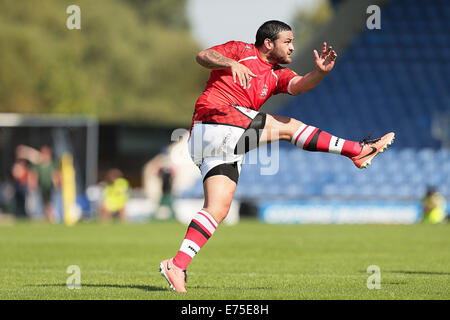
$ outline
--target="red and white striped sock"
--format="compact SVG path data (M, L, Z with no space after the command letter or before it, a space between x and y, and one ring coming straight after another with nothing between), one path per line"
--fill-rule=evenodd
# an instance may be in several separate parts
M313 126L302 124L295 133L292 138L291 143L302 149L310 151L315 151L339 154L346 156L350 158L359 155L362 149L359 142L351 141L334 136Z
M209 213L204 210L200 210L197 214L195 214L189 226L185 237L177 254L173 259L173 263L182 270L186 270L189 264L194 257L213 234L215 231L218 225L217 223Z

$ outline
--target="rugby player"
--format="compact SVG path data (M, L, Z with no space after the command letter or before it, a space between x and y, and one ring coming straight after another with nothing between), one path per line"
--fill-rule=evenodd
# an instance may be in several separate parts
M294 50L292 29L284 22L272 20L264 23L257 31L255 44L233 41L204 50L197 55L196 60L201 66L212 70L205 89L196 103L190 132L189 145L191 157L200 170L203 178L204 198L204 207L194 215L178 253L172 258L160 262L160 271L173 290L185 293L186 270L192 259L212 236L223 219L227 216L237 184L245 153L253 147L279 140L289 141L302 150L334 153L348 157L357 168L366 168L377 154L387 148L394 140L394 132L389 133L378 139L371 140L351 141L340 138L293 118L267 114L259 111L260 107L270 96L282 93L296 95L312 90L333 69L337 55L334 49L324 41L320 54L314 49L315 70L302 76L288 68L280 66L291 63Z

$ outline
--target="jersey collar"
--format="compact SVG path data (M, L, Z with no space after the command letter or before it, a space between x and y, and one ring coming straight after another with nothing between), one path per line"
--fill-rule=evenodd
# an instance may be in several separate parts
M266 65L271 67L272 68L276 66L276 64L274 65L270 64L270 63L263 60L260 55L259 51L255 45L256 56L258 57L259 61Z

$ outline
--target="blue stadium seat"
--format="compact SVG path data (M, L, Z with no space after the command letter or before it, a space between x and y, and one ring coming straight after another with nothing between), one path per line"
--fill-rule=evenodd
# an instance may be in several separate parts
M338 63L335 69L323 82L320 86L306 94L290 98L288 103L280 111L308 122L341 136L350 137L356 132L360 133L360 129L346 123L359 123L358 119L371 114L396 116L380 120L380 124L367 127L374 128L377 135L383 134L385 130L394 130L399 133L396 145L402 148L408 147L417 148L425 147L438 148L439 144L430 133L432 113L438 111L449 110L449 81L447 75L450 70L450 56L448 44L448 34L450 34L450 20L448 15L450 3L438 0L424 1L396 1L391 2L383 9L382 32L375 32L368 30L357 36L343 54L344 58ZM443 99L442 103L428 103L430 99L437 100ZM294 108L298 104L303 108ZM327 108L331 103L334 108Z
M420 201L425 193L428 186L436 186L450 202L450 150L443 149L435 150L429 148L416 150L411 148L397 150L393 148L388 152L377 157L376 161L366 170L357 170L349 160L335 155L319 153L311 153L294 149L281 151L282 156L298 164L294 166L280 166L279 172L274 175L260 175L261 166L257 164L247 165L243 167L235 197L240 200L307 200L312 199L342 201ZM202 179L198 179L193 188L183 193L181 197L203 198ZM298 166L302 170L295 170Z

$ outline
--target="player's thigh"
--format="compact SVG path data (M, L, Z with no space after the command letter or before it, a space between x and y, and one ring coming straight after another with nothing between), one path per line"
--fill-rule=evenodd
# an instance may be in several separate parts
M204 203L204 209L213 216L213 217L219 224L227 215L233 199L237 184L229 176L223 175L213 175L206 178L203 183L205 200Z
M293 118L282 116L273 115L267 114L266 121L263 131L260 137L260 144L264 143L268 143L279 140L290 141L292 137L297 130L302 124L302 122Z

